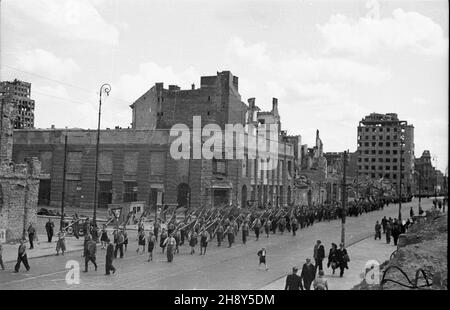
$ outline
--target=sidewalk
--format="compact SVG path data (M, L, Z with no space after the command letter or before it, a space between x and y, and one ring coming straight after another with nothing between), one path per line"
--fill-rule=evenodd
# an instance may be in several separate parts
M391 253L397 249L396 248L391 240L391 244L386 244L384 233L381 240L374 240L372 236L365 239L347 248L351 260L349 263L349 269L344 271L344 275L341 279L339 276L339 268L332 276L332 271L326 267L327 257L324 261L324 266L325 278L328 283L329 290L349 290L362 281L365 270L365 264L370 260L374 260L378 261L380 265L387 260L389 260ZM286 277L290 270L285 276L265 286L260 290L284 290ZM300 276L301 270L300 268L298 273Z
M53 238L51 243L47 242L47 235L38 235L38 241L34 241L34 249L29 250L29 244L30 243L26 242L27 250L26 249L28 259L32 258L56 255L56 244L57 238ZM10 244L6 243L2 244L3 248L3 260L5 263L12 262L17 260L17 256L19 244ZM83 242L84 240L81 236L78 240L74 237L66 237L66 252L70 252L84 249L83 248Z

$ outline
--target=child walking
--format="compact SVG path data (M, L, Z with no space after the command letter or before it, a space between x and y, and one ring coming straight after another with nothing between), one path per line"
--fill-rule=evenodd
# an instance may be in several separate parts
M266 271L270 270L269 269L266 262L266 249L263 247L262 249L258 251L257 255L259 256L259 263L258 268L260 268L262 264L263 264Z

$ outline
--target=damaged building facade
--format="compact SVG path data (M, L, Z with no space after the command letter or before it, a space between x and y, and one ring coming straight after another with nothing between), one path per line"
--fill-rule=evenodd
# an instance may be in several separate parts
M262 111L255 103L255 98L250 98L246 104L240 99L238 78L226 70L211 76L201 76L200 86L185 90L173 84L164 89L163 83L157 83L141 96L131 105L132 113L131 128L125 129L120 128L101 130L98 177L99 181L98 199L100 208L106 208L109 204L136 201L143 201L152 208L158 205L175 205L193 208L228 205L234 203L244 207L251 204L264 205L285 205L294 202L294 178L301 161L301 136L289 136L282 130L277 98L273 99L271 111ZM92 208L94 199L96 131L75 129L23 129L14 131L14 143L13 158L17 161L34 156L42 162L43 177L39 181L39 205L60 206L63 182L64 158L66 157L66 205L84 208ZM223 155L210 159L173 159L169 148L176 137L170 135L170 129L177 124L183 124L192 129L194 116L201 117L201 125L216 124L222 129L227 124L253 125L257 127L269 124L277 124L279 129L277 142L278 156L277 168L269 171L261 170L260 158L251 158L246 147L243 159L224 159ZM64 139L67 134L68 143L66 156L64 151Z
M16 162L12 162L13 138L13 131L17 118L16 110L10 95L1 94L0 97L0 200L0 228L2 235L5 234L6 242L17 240L24 236L26 229L30 223L35 224L37 219L37 201L40 175L40 161L36 158L27 158L26 161Z

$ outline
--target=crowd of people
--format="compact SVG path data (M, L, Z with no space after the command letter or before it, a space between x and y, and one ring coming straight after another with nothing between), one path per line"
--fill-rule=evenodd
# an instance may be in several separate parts
M325 278L325 272L323 266L323 262L325 258L325 247L319 239L313 249L314 265L309 257L308 257L302 267L301 274L298 276L298 268L293 266L292 274L289 274L286 279L285 290L310 290L312 285L315 290L328 290L328 284ZM344 244L340 243L339 247L334 243L332 243L328 255L327 268L332 268L332 273L334 276L336 269L340 270L339 276L343 277L345 269L349 269L348 264L350 262L350 258Z
M203 210L197 210L189 214L185 214L184 219L178 220L175 212L164 222L167 214L154 221L152 229L146 232L144 228L144 216L138 220L138 229L136 242L137 246L136 252L148 253L148 262L153 261L153 253L158 245L162 253L166 254L168 262L173 262L175 255L179 253L183 245L188 245L191 255L195 254L198 246L200 255L206 255L209 242L216 240L218 248L222 246L225 241L230 249L236 242L236 238L241 234L242 244L246 244L252 231L256 241L260 239L262 233L267 239L272 234L292 233L294 237L299 230L312 225L316 222L328 221L342 217L343 211L338 201L322 205L302 206L292 206L281 208L273 208L269 206L265 208L242 209L236 206ZM74 215L71 232L78 240L81 231L84 236L84 245L85 271L88 272L88 263L91 262L97 271L96 255L98 242L106 252L105 275L117 271L112 264L114 259L124 257L129 241L126 225L114 225L110 241L108 226L104 225L100 228L93 224L89 219L85 219L80 227L78 215ZM314 282L316 289L321 289L325 286L323 263L325 256L324 247L319 240L314 248L314 265L309 257L301 270L301 283L297 286L298 280L295 276L297 271L293 272L286 284L287 289L294 287L309 289ZM391 237L397 245L399 235L407 230L411 222L402 223L398 220L384 217L381 221L375 224L375 239L381 239L381 233L385 234L387 243L391 243ZM333 275L337 269L341 278L348 267L349 256L343 244L338 245L332 242L328 255L327 267L331 269ZM376 203L357 201L350 202L346 211L346 216L358 216L364 213L382 209L389 204L389 200L381 200ZM30 269L26 256L26 240L22 240L19 249L18 258L15 270L18 271L22 262L28 271ZM63 227L57 234L56 252L63 255L66 250L65 240L67 233L67 227ZM49 243L53 241L54 230L54 224L50 218L45 226ZM30 248L33 249L36 231L31 223L28 229ZM264 248L258 252L260 263L268 270L266 259L266 252Z

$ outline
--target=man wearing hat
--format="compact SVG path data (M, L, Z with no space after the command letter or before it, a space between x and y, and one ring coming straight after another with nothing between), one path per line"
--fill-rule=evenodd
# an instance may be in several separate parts
M298 269L297 267L293 267L292 272L292 274L289 274L286 279L285 291L286 290L303 290L302 279L298 274L297 276Z

